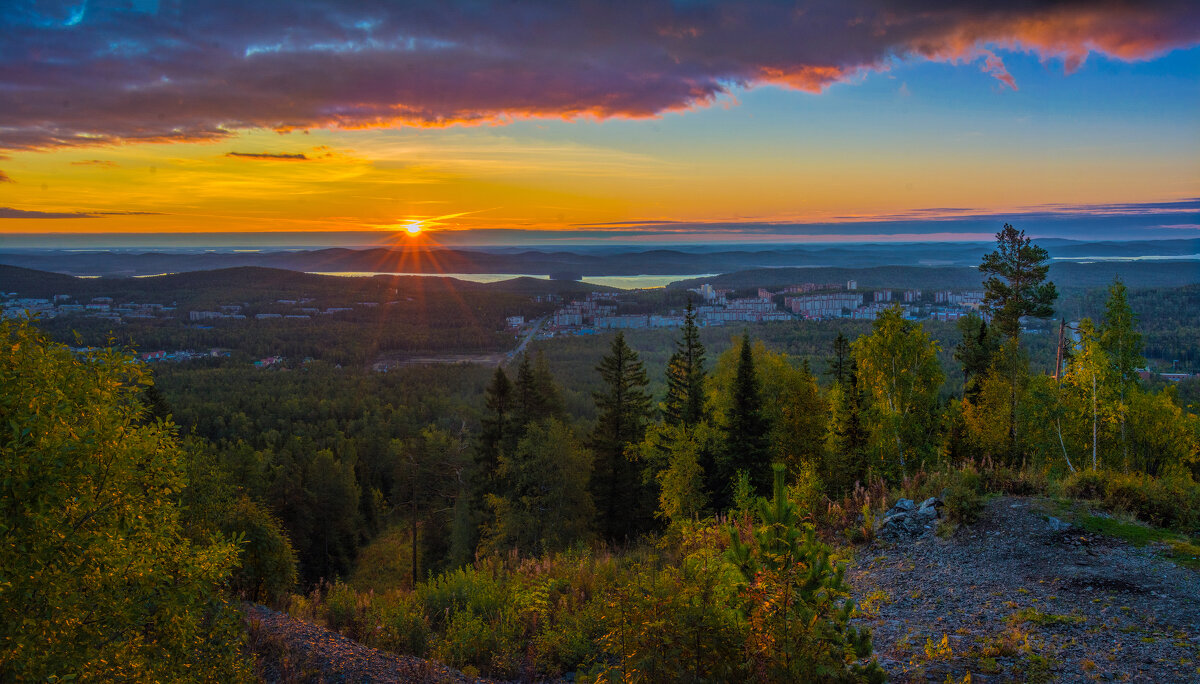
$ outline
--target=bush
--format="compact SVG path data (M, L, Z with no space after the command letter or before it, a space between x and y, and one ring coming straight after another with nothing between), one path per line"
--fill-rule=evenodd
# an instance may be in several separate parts
M1109 471L1080 471L1069 477L1063 484L1063 490L1068 496L1099 501L1108 509L1127 512L1142 521L1154 525L1190 531L1200 527L1200 487L1187 472L1174 472L1158 478L1139 473L1120 473Z
M243 540L240 550L239 563L231 579L231 588L242 597L254 602L265 602L277 606L288 597L296 582L296 555L279 521L264 508L243 495L226 514L221 526L223 532L231 536L240 536Z
M1063 482L1063 492L1071 498L1100 500L1104 498L1107 479L1105 471L1080 470L1067 477Z
M180 493L187 486L184 456L172 424L147 418L143 394L151 382L143 367L118 350L101 350L81 356L48 341L26 322L0 322L0 480L0 664L0 681L92 680L97 681L176 681L182 679L232 681L249 676L249 666L240 654L239 620L220 592L238 558L235 545L212 534L189 540L181 523Z
M371 601L368 611L368 624L372 627L369 641L370 645L394 652L419 656L425 656L429 644L430 630L428 622L415 595L411 592L393 591L378 597Z
M955 473L946 489L943 498L947 520L956 524L971 524L976 522L984 506L984 499L985 487L983 479L974 467L970 465Z

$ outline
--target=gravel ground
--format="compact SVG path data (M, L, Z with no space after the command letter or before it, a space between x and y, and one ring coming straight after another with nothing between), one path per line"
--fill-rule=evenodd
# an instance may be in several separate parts
M977 524L960 528L946 540L930 533L913 540L878 542L860 551L848 577L867 615L856 621L871 628L877 656L893 682L960 681L969 673L971 682L1062 681L1200 682L1200 574L1156 556L1153 547L1139 548L1076 528L1053 530L1045 518L1046 501L1031 498L1003 497L989 501Z
M298 682L332 684L369 682L378 683L484 684L490 681L471 677L451 668L418 658L389 653L365 646L339 634L259 605L247 604L243 612L251 635L251 648L259 657L258 673L267 684Z

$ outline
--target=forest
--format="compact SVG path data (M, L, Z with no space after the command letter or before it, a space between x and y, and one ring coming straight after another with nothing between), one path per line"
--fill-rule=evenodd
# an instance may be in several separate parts
M941 497L946 507L945 535L970 525L989 496L1004 493L1077 499L1196 541L1200 531L1200 426L1196 382L1177 385L1138 376L1148 356L1195 354L1195 288L1131 291L1117 278L1101 291L1060 298L1041 248L1007 225L981 263L988 316L925 325L904 319L897 306L870 322L771 324L744 330L699 329L690 308L682 329L545 341L507 366L443 365L379 374L322 361L278 373L232 367L142 366L117 347L74 354L30 322L0 322L4 461L0 569L0 679L241 679L258 673L235 614L237 599L272 605L378 648L435 659L472 674L522 681L571 674L575 681L883 681L869 632L854 622L863 605L844 579L848 563L877 535L876 519L900 498ZM1060 351L1052 334L1030 334L1028 322L1079 320Z

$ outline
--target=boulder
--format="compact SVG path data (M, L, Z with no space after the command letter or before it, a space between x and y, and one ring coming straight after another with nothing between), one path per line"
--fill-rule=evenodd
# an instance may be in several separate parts
M1052 531L1062 531L1070 529L1072 527L1071 523L1060 520L1052 516L1048 516L1047 519L1049 527Z

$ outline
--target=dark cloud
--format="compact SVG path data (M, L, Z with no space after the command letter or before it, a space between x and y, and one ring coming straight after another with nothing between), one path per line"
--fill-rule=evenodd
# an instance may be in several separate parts
M253 153L229 152L224 156L236 158L242 158L260 160L307 161L308 157L304 153L290 154Z
M0 183L14 183L16 182L2 171L0 171Z
M33 210L23 210L6 207L0 207L0 219L84 219L101 218L107 216L162 215L156 212L128 211L103 211L81 212L48 212Z
M1061 60L1070 72L1094 52L1125 60L1143 59L1200 41L1200 4L1191 0L1071 0L1063 1L817 0L795 4L756 0L736 3L635 0L613 3L576 0L513 3L357 0L256 0L166 0L162 2L13 0L0 7L0 149L46 148L119 142L221 139L242 128L290 129L501 122L521 117L646 117L708 104L737 88L771 84L814 92L866 70L885 69L892 59L920 58L973 65L1011 87L1018 88L995 49L1019 50Z
M94 218L97 217L91 214L77 212L47 212L32 210L23 210L5 207L0 207L0 219L69 219Z
M71 165L76 166L92 166L112 168L118 166L115 162L109 160L93 159L88 160L71 161Z

